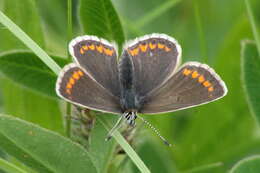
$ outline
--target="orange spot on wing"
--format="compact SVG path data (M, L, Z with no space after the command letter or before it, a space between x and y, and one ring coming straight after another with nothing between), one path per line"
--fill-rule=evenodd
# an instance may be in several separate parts
M156 44L152 44L150 41L149 46L151 50L152 50L156 48Z
M84 54L85 53L83 49L84 48L80 48L80 54Z
M84 46L82 46L83 51L84 50L88 50L88 48L85 44Z
M164 48L166 52L169 52L171 49L169 47L165 46L165 48Z
M67 89L71 89L72 88L72 84L68 83L67 83L66 87Z
M139 50L138 46L137 48L130 50L129 50L131 55L133 56L138 55L139 51Z
M130 54L133 56L135 56L135 54L133 50L129 50Z
M66 89L66 93L70 95L71 94L71 90L70 89Z
M71 77L69 81L70 84L73 85L75 84L75 80Z
M212 84L208 81L206 81L202 84L206 87L212 86L210 85Z
M203 75L201 75L198 79L199 83L201 83L205 81L205 79Z
M138 55L139 51L139 48L135 48L133 51L135 55Z
M166 46L164 44L158 43L158 48L160 49L162 49Z
M78 70L78 74L81 76L83 76L84 75L82 71L80 70Z
M107 55L112 56L114 52L114 50L110 50L109 48L104 48L104 53Z
M148 45L146 44L140 44L139 47L142 52L146 52Z
M192 74L192 78L197 78L199 75L200 74L196 71L195 70Z
M185 68L183 71L183 74L187 76L193 71L190 70Z
M101 53L103 52L103 46L101 44L100 46L96 46L97 51Z
M76 72L74 72L72 76L74 79L78 80L80 77L78 73Z
M91 50L95 50L95 46L96 45L92 44L87 47Z
M211 92L215 89L211 86L211 87L208 88L208 91Z

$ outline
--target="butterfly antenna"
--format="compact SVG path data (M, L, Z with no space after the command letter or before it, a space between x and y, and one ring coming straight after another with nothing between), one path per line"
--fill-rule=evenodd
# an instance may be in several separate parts
M160 135L159 131L150 123L142 117L138 116L136 116L140 119L153 130L160 139L168 146L172 146L164 137Z
M111 139L113 134L116 130L120 128L123 123L122 122L124 115L122 115L117 121L115 125L113 127L109 132L105 140L107 141Z

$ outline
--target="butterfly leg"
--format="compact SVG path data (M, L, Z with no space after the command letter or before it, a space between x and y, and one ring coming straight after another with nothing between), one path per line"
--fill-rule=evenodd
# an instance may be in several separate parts
M122 126L123 122L124 120L125 122L124 116L125 118L125 112L124 114L120 116L120 117L117 121L115 125L113 127L109 132L105 140L107 141L111 139L114 132L114 131L118 129Z

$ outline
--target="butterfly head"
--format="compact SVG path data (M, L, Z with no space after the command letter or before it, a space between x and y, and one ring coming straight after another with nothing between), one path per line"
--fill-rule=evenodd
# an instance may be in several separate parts
M130 110L125 112L124 113L123 115L126 120L126 123L130 125L131 126L135 126L135 119L137 118L137 114L136 116L137 112L134 110Z

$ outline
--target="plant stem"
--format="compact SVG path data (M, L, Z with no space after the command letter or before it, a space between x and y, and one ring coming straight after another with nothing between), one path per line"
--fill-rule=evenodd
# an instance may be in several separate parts
M66 127L65 132L66 130L66 136L70 138L71 136L71 104L67 102L66 105L66 114L65 118L66 122Z
M71 0L67 0L67 28L68 26L67 31L67 44L68 46L69 42L72 38L72 2ZM66 123L66 129L65 127L67 137L71 138L71 104L67 102L66 105L66 119L65 117ZM67 51L67 58L70 59L71 59L70 56L69 51Z
M67 28L68 26L67 31L67 46L69 42L72 38L72 29L73 31L72 26L72 0L67 0L67 9L68 7L67 12ZM68 58L70 58L69 53L68 51Z
M133 149L127 142L120 133L116 130L112 135L115 139L119 145L120 145L130 158L133 162L138 168L142 173L150 173L150 170L149 170L141 159ZM97 119L102 123L105 128L109 131L109 130L111 126L102 116L97 116Z
M260 40L259 36L255 22L251 7L249 1L250 0L245 0L245 3L249 19L249 21L251 25L252 30L254 38L255 39L258 52L259 58L260 56Z
M28 173L24 170L23 170L15 165L1 158L0 159L0 169L1 169L7 172L8 173Z
M200 45L200 49L202 57L203 57L204 63L208 63L207 50L206 46L204 33L203 31L203 27L202 25L200 12L199 7L197 3L199 2L195 1L194 2L194 7L195 19L198 33L199 37Z

